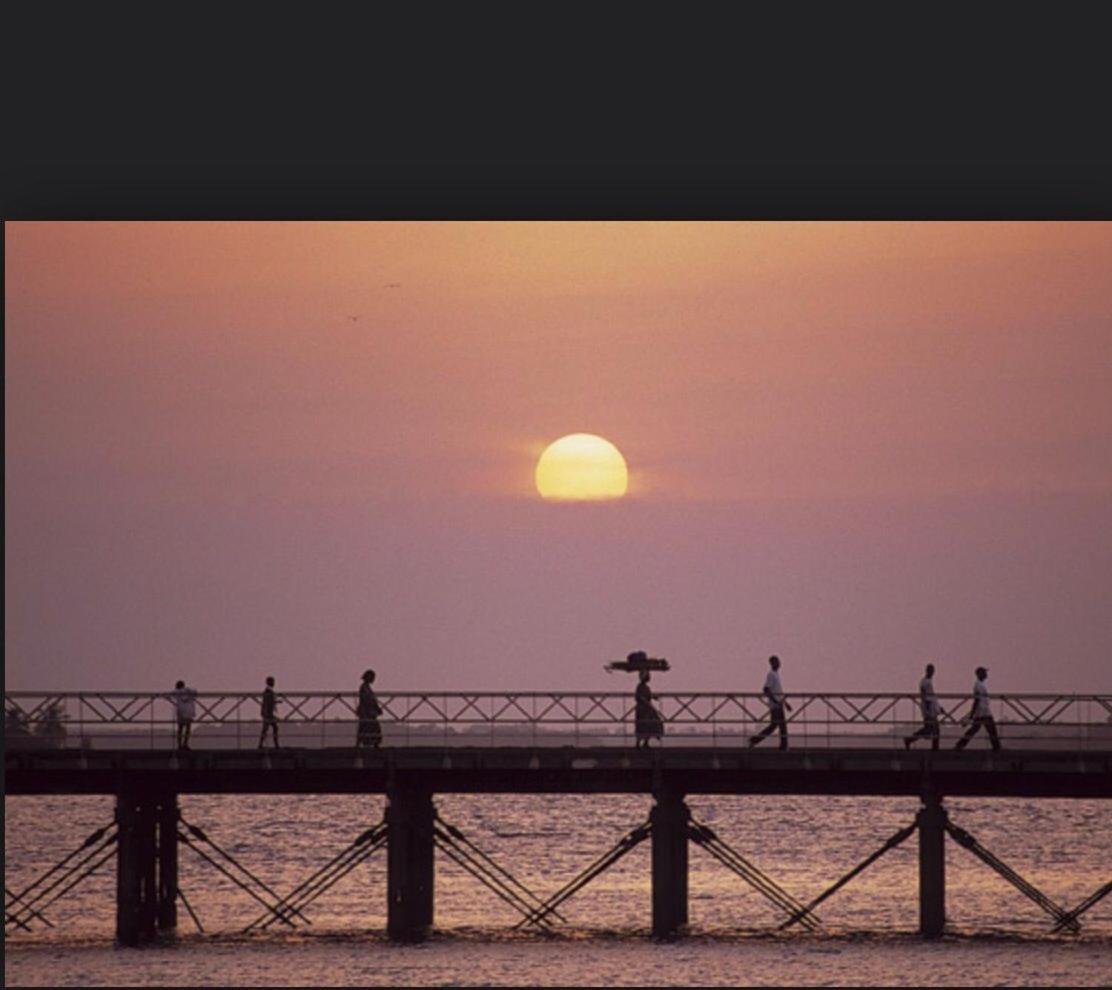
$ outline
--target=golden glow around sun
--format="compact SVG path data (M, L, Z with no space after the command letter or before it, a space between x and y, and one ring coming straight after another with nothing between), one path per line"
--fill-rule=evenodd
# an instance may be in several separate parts
M535 481L538 492L546 499L561 500L593 500L619 498L626 494L628 483L627 467L623 456L613 444L594 434L577 433L562 437L548 446L538 460L535 471Z

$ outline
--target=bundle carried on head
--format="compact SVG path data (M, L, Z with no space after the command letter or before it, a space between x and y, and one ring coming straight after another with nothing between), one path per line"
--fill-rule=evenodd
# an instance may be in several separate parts
M608 671L638 672L643 671L669 671L669 662L664 658L649 657L644 651L635 651L628 654L626 660L613 661L605 665L604 669Z

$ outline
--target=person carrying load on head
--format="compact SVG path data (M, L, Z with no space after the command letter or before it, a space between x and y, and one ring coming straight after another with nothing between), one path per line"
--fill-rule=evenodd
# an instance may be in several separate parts
M650 674L649 670L640 670L638 686L635 691L635 748L648 748L650 740L654 737L661 740L664 730L662 716L652 703L653 697L649 686Z
M650 657L642 649L628 654L625 660L613 661L603 666L607 672L616 671L630 672L653 671L667 672L670 668L668 660L664 658Z

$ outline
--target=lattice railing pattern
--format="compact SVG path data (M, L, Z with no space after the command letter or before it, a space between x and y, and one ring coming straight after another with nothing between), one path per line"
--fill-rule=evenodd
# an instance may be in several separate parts
M488 745L540 744L625 745L633 738L635 708L632 692L379 692L385 745L461 744ZM9 747L49 745L101 748L143 746L162 748L172 744L176 715L169 694L113 691L57 692L5 691L5 741ZM921 724L917 695L884 693L802 693L789 695L788 725L793 746L903 746L903 737ZM992 707L1005 745L1055 748L1112 749L1112 695L993 694ZM663 692L653 697L665 720L664 745L740 745L768 720L763 696L751 693ZM294 746L339 746L353 743L357 701L356 692L288 692L278 693L282 744ZM260 692L198 692L193 747L250 748L258 743ZM955 738L970 707L969 695L939 695L944 746ZM764 745L776 745L775 733Z

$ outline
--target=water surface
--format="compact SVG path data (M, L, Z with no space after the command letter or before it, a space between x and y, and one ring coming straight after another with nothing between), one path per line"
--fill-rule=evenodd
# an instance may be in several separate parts
M180 850L181 886L205 929L201 935L180 906L178 938L139 950L114 948L115 859L45 912L57 928L7 934L4 976L8 985L775 985L1107 985L1112 983L1112 896L1084 915L1081 936L1050 935L1051 918L968 852L947 840L947 938L931 943L917 937L917 840L913 835L820 906L821 933L775 931L784 914L700 848L690 849L690 933L672 942L654 942L650 938L649 842L643 843L564 905L555 936L513 930L517 913L444 855L437 855L436 933L421 946L395 945L385 940L385 854L380 851L307 908L312 925L243 936L242 929L261 912L255 901L185 847ZM914 818L918 802L903 798L708 796L689 799L694 815L803 902L816 896ZM560 888L649 814L650 799L639 796L441 795L435 803L444 818L543 898ZM290 891L383 815L381 796L204 796L182 796L182 814L277 891ZM1107 803L1093 800L957 799L946 802L952 819L1061 906L1073 907L1112 875ZM113 818L109 797L6 797L6 884L18 891Z

